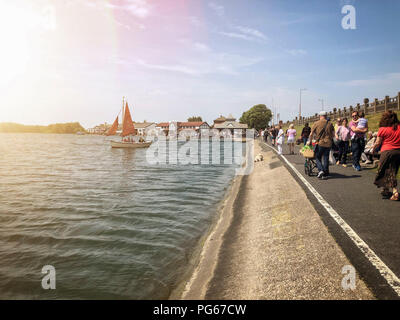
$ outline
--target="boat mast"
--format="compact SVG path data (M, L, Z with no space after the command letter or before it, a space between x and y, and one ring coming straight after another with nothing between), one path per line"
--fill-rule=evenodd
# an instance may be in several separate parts
M121 124L123 124L124 118L124 106L125 102L124 104L125 97L123 95L122 109L122 120Z

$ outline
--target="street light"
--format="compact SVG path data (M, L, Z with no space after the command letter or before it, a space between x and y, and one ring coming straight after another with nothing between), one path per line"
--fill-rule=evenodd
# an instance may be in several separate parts
M300 90L300 97L299 112L299 121L301 117L301 111L302 101L301 103L302 97L302 92L308 90L305 88L301 89Z
M317 99L322 102L322 111L324 111L324 99Z

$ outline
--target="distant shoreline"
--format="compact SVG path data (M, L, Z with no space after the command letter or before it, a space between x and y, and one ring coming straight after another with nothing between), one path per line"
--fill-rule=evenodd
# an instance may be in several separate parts
M5 123L0 123L0 133L44 133L67 134L75 134L79 132L86 133L86 130L81 126L79 122L61 123L51 124L46 126L44 125L26 125L15 123L7 122L3 122Z

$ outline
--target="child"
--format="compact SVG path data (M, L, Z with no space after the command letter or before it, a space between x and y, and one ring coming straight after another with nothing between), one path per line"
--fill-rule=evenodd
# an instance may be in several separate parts
M365 116L365 114L363 113L361 113L361 117L359 119L355 120L352 121L357 124L357 128L359 129L363 129L366 128L368 121L368 120L364 118ZM354 139L355 135L354 136L353 134L352 139Z

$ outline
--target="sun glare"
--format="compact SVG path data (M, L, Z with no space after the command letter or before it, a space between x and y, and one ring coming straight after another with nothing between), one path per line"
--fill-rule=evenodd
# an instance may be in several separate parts
M34 16L28 12L21 10L16 7L9 4L0 3L0 36L2 49L0 51L0 84L3 86L13 80L16 76L24 73L26 69L30 56L29 39L30 28L35 24Z

